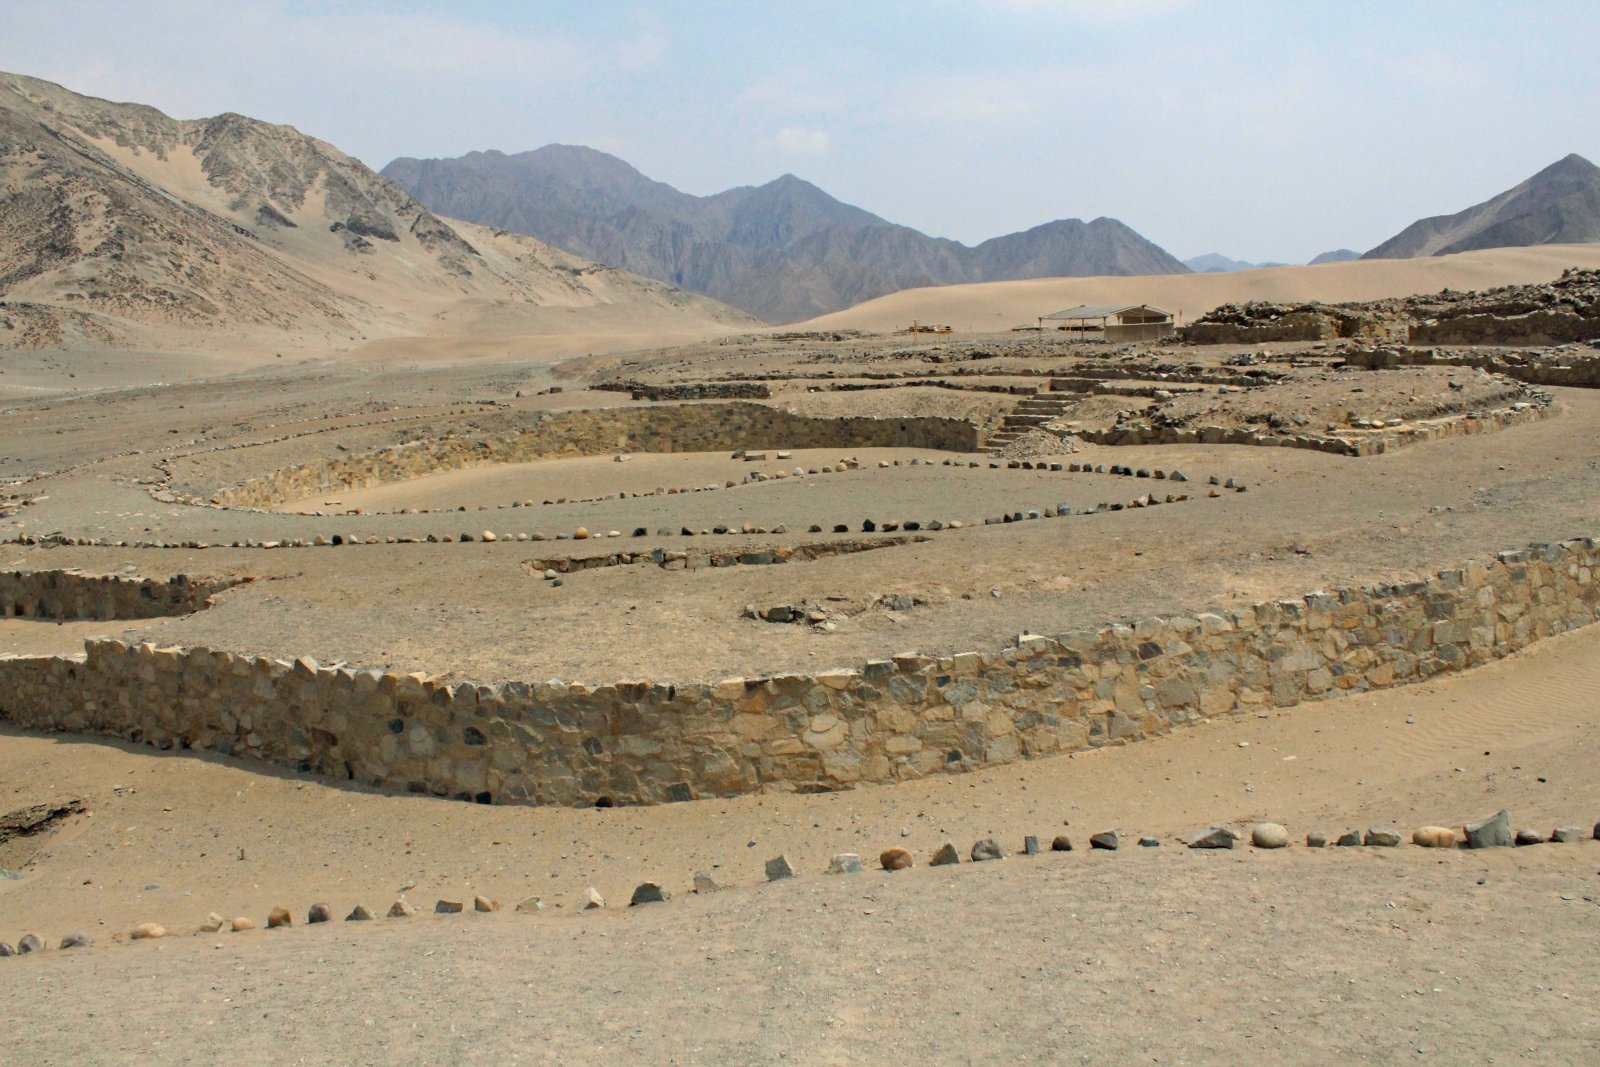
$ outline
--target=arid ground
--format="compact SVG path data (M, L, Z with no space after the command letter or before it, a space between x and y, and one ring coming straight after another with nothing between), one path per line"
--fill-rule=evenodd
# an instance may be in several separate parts
M1599 633L1583 627L1491 664L1404 687L1211 716L1151 739L850 789L833 782L637 807L460 803L208 751L86 734L0 729L0 813L80 803L40 832L1 837L0 943L37 933L47 950L0 961L0 1011L19 1062L484 1062L855 1063L869 1057L979 1063L1594 1062L1600 985L1587 948L1600 928ZM153 618L69 618L4 604L0 655L69 657L93 637L475 683L693 684L850 668L901 653L999 655L1022 634L1053 634L1431 576L1512 549L1600 532L1600 393L1449 361L1368 371L1351 360L1371 339L1221 345L1093 344L1006 329L1053 308L1008 286L975 320L994 332L895 334L912 316L945 322L982 293L903 294L790 331L711 321L635 344L620 320L593 346L563 334L393 337L344 354L63 350L6 352L0 362L0 572L233 582L202 610ZM496 448L559 417L595 411L704 429L728 418L789 419L947 420L968 447L740 440L735 447L648 450L617 438L499 463ZM1495 282L1546 281L1594 248L1408 260L1410 284L1388 263L1309 268L1266 295L1347 299L1427 290L1463 261ZM1477 851L1411 847L1416 826L1460 827L1504 808L1517 828L1583 827L1584 842ZM461 446L471 458L407 476L340 481L351 463ZM1398 827L1403 847L1306 848L1306 832ZM934 850L993 836L1014 854L1002 862L930 868ZM210 913L264 920L277 905L294 913L290 929L196 933ZM1204 304L1263 294L1259 277L1191 278ZM1217 824L1246 832L1238 849L1190 851L1181 837ZM1250 849L1248 829L1263 820L1288 827L1289 849ZM309 491L268 493L273 477L322 470ZM1595 358L1591 345L1534 346L1562 365ZM910 871L877 870L880 850L899 846L916 857ZM624 907L646 879L671 892L669 903ZM1193 434L1185 443L1112 443L1128 432ZM825 876L830 856L863 856L866 873ZM764 864L782 854L799 876L768 884ZM1090 834L1121 829L1118 851L1089 849ZM423 909L405 920L382 917L398 897ZM465 914L432 915L435 899L465 900ZM686 386L694 397L648 400L653 388ZM333 924L304 923L316 902L332 906ZM135 925L154 922L167 936L134 941ZM377 921L339 922L359 902ZM699 870L723 888L692 893ZM55 947L80 930L92 947ZM504 906L474 915L479 893ZM609 906L583 910L591 886Z

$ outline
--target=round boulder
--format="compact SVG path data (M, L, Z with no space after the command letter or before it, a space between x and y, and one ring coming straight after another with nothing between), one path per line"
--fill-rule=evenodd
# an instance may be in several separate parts
M1287 847L1289 840L1288 830L1280 824L1272 823L1261 823L1252 828L1252 842L1255 847L1263 849L1278 849Z
M1455 831L1449 827L1437 826L1424 826L1413 832L1412 839L1414 845L1427 848L1454 848L1457 844L1457 836Z
M911 853L905 849L897 847L892 847L880 853L880 863L884 870L891 871L896 871L910 868L914 862Z

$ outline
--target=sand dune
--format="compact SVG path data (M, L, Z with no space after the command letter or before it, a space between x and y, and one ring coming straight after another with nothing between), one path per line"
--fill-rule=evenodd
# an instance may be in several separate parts
M880 331L906 328L912 321L948 324L961 332L992 332L1035 322L1038 316L1079 304L1146 303L1179 313L1185 323L1224 303L1254 300L1344 302L1436 292L1442 289L1477 289L1554 280L1565 267L1600 267L1600 244L1495 249L1420 259L1358 261L1211 274L1041 279L913 289L896 293L799 324L804 329L851 328Z

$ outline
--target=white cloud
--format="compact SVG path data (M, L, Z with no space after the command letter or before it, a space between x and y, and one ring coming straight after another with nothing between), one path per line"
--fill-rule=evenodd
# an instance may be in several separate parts
M784 127L778 131L773 140L775 147L782 153L792 156L818 156L826 154L830 147L830 137L826 131L803 127Z

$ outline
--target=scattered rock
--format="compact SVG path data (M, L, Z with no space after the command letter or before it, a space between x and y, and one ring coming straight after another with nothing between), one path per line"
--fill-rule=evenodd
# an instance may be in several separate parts
M1090 839L1091 849L1116 851L1120 846L1120 833L1114 829L1093 834Z
M1571 844L1580 843L1583 839L1583 832L1581 828L1568 826L1555 829L1550 839L1552 843Z
M531 896L516 904L514 911L521 913L536 913L545 910L545 905L541 898L537 896Z
M1541 832L1530 828L1523 828L1516 831L1514 838L1515 846L1527 846L1545 843L1545 838Z
M933 856L929 862L930 866L956 865L961 862L959 853L953 844L946 842Z
M1040 854L1040 847L1038 837L1030 834L1024 837L1024 855L1033 856Z
M1153 848L1160 847L1161 842L1157 837L1146 835L1140 837L1138 843L1140 847L1149 848Z
M886 871L895 871L907 869L913 866L914 861L910 852L900 847L892 847L880 853L880 864Z
M1395 847L1401 844L1402 838L1401 834L1392 827L1382 826L1372 826L1366 832L1363 839L1364 846L1377 847Z
M583 902L581 910L595 910L606 907L606 902L596 888L587 886L582 895Z
M325 923L331 921L332 915L329 905L322 903L315 903L308 909L307 924Z
M387 914L389 918L405 918L413 916L416 912L415 907L411 905L403 899L397 899L391 906Z
M229 926L233 932L244 932L256 929L255 921L247 917L236 917L230 921Z
M843 853L832 856L826 873L833 874L846 874L861 873L864 869L861 858L858 854L848 853Z
M166 933L165 929L157 923L148 922L137 925L130 933L131 939L158 939L164 937ZM37 938L33 938L33 934L27 936L19 944L19 951L24 952L33 950L25 947L30 937L37 943Z
M766 861L765 866L766 877L770 881L780 880L794 877L795 871L785 855L781 855Z
M4 942L0 942L0 958L11 957L16 955L15 949L8 943Z
M75 932L65 936L60 943L59 948L63 950L81 947L87 947L93 944L93 940L87 933Z
M1251 838L1254 846L1263 849L1278 849L1286 847L1290 841L1287 829L1280 824L1272 823L1262 823L1256 825L1252 830Z
M222 931L223 927L227 925L227 920L218 913L213 912L208 914L207 918L200 928L200 932L205 933L214 933Z
M1328 841L1326 833L1319 831L1312 831L1307 834L1305 842L1307 847L1312 848L1326 848Z
M1051 850L1055 852L1071 852L1073 847L1069 837L1065 835L1056 835L1051 842Z
M1416 830L1412 836L1413 844L1420 847L1431 848L1454 848L1457 844L1457 835L1453 829L1441 826L1425 826Z
M269 913L267 924L268 929L292 926L292 916L286 907L279 906L273 908Z
M475 912L484 913L490 913L500 910L500 902L496 899L486 897L486 896L479 895L474 898L474 908Z
M722 887L710 872L704 871L696 871L693 881L694 891L699 894L718 892Z
M990 837L975 842L970 851L970 857L973 862L979 862L987 860L997 860L1007 858L1007 852L1001 844Z
M464 909L464 902L457 900L440 899L436 901L434 912L437 914L456 914L461 913Z
M351 912L346 918L346 921L370 921L375 918L374 913L367 907L363 904L357 904Z
M1234 849L1235 840L1233 835L1224 827L1212 827L1206 830L1195 833L1184 839L1184 844L1190 849Z
M1343 833L1337 838L1336 845L1342 847L1359 847L1362 843L1362 837L1360 832L1352 830Z
M638 885L633 892L630 902L630 907L653 903L667 902L670 898L670 894L657 883L651 881L647 881Z
M1514 840L1511 829L1509 810L1503 809L1493 816L1475 823L1469 823L1465 828L1468 847L1474 849L1492 847L1510 847Z

